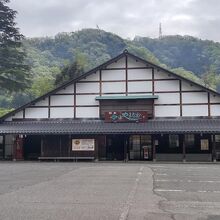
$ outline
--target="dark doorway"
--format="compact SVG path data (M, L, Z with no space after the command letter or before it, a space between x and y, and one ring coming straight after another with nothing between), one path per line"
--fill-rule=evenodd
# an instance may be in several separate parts
M38 159L38 158L41 154L41 136L35 135L31 135L24 138L24 144L23 148L24 152L24 159L27 160L34 160Z
M106 154L107 160L124 160L125 158L125 148L125 137L122 135L110 135L106 137Z
M151 135L131 135L129 138L129 160L152 160L152 139Z

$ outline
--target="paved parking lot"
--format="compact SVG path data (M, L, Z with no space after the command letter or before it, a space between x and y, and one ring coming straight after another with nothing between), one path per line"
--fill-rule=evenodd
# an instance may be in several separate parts
M132 220L137 219L170 220L203 219L220 220L220 164L176 164L142 163L68 163L10 162L2 162L0 165L0 219L9 220L33 220L56 220L61 219L70 220L86 220L84 219L99 220L116 219L123 220L128 219Z

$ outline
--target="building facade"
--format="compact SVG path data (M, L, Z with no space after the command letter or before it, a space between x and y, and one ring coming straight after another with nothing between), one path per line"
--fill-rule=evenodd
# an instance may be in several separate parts
M76 160L81 159L116 160L197 161L215 161L220 159L220 94L147 61L132 54L125 50L123 53L77 78L2 117L0 125L0 147L3 159L53 159L58 160L65 159Z

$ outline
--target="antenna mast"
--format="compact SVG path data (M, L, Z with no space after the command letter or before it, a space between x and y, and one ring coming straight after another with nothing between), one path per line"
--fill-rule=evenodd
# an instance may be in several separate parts
M163 24L159 23L159 39L163 38L162 37L162 25Z

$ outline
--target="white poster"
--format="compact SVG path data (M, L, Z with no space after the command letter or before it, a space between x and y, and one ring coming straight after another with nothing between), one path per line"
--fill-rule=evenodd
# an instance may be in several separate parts
M72 139L72 151L94 151L95 145L95 139Z

